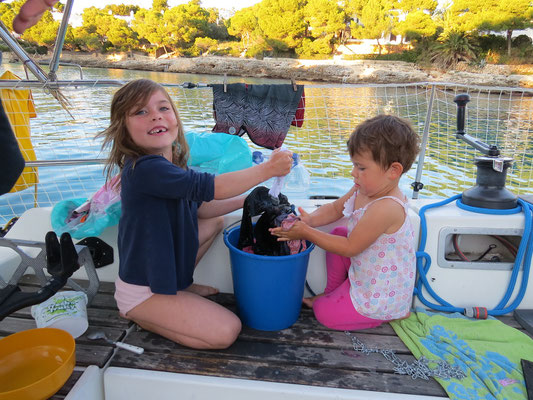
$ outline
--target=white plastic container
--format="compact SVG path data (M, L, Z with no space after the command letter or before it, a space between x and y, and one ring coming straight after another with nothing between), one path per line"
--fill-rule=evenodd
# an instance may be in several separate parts
M80 291L63 291L57 293L45 301L37 305L31 306L31 313L36 322L37 328L42 328L46 327L62 329L68 332L75 338L81 336L88 328L87 312L86 307L88 299L85 293Z
M310 174L302 163L299 154L293 152L293 164L290 172L285 178L284 186L282 189L282 193L283 193L290 197L290 195L302 198L307 198L309 190L310 184Z

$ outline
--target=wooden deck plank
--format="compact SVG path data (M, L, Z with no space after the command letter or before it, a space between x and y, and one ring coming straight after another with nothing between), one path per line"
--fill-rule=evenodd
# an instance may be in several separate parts
M161 353L177 353L197 357L239 359L243 360L280 362L298 365L298 364L317 367L322 366L360 370L374 371L378 370L392 372L393 365L380 354L375 353L367 355L354 351L350 344L343 347L327 347L314 345L309 347L302 343L298 344L281 340L274 342L263 342L260 336L256 337L248 336L245 340L242 334L235 344L224 350L204 351L189 349L149 332L143 331L131 333L127 338L126 342L135 345L143 347L146 352ZM409 362L416 361L412 355L402 355L401 358Z
M344 332L331 330L326 331L315 329L312 326L307 329L291 328L280 331L269 332L263 331L258 331L245 327L241 333L240 338L246 340L252 338L256 340L261 340L265 342L276 343L281 341L285 343L297 345L301 344L305 345L349 349L353 348L351 340ZM398 352L410 354L410 352L402 341L395 335L378 335L364 331L350 333L358 338L369 347L379 347L391 349Z
M110 358L113 352L114 348L109 345L105 346L102 345L98 346L91 343L89 344L78 343L77 341L76 346L76 366L84 366L95 365L101 368L105 365Z
M251 341L259 341L263 343L277 344L282 343L286 345L318 347L336 349L349 351L353 349L351 340L344 332L334 331L323 331L308 329L289 328L281 331L275 331L271 332L255 330L244 326L238 340ZM390 349L400 354L411 354L405 345L397 336L387 335L375 335L364 332L354 332L350 334L355 336L361 340L368 347L377 347ZM140 332L133 332L128 335L128 342L137 345L142 346L155 351L159 348L170 351L178 348L175 346L181 346L159 336L146 331ZM156 339L161 338L161 342Z
M117 366L246 379L269 380L279 382L363 390L372 390L398 393L423 394L445 397L445 393L439 384L432 379L418 383L394 373L392 364L380 354L365 355L353 350L351 340L345 333L326 329L320 329L317 321L305 316L303 312L297 323L292 327L281 331L267 332L244 327L237 341L226 350L206 351L189 349L153 333L142 330L131 332L125 342L146 348L145 353L136 359L126 352L119 350L109 365ZM390 348L397 352L400 358L410 362L416 361L390 327L381 331L391 334L374 334L357 332L357 337L369 346L383 348ZM370 379L374 382L367 386L361 383L361 379ZM180 359L181 364L176 365L176 358ZM283 379L278 378L281 373L285 374ZM227 369L226 364L234 366ZM239 369L234 365L243 365ZM425 386L420 390L419 385Z
M89 329L85 334L76 339L77 367L63 388L51 398L55 400L63 399L75 383L86 366L95 365L102 367L108 363L112 366L162 371L318 386L397 393L427 395L446 398L445 390L434 380L413 379L394 373L393 365L379 353L363 354L353 349L351 339L344 332L332 330L319 324L310 309L303 308L297 321L290 328L279 331L260 331L244 326L238 340L226 350L204 351L187 348L150 332L138 329L126 334L127 329L133 323L120 317L113 296L114 284L103 282L96 297L88 309ZM371 348L391 349L402 359L412 363L415 359L388 323L379 327L351 334ZM0 322L0 337L23 330L35 328L35 323L28 307L14 313ZM144 347L146 351L140 356L121 349L116 350L103 340L91 341L86 336L94 330L103 330L109 338ZM218 294L210 298L231 310L236 311L235 297L230 294ZM34 277L25 277L22 285L27 290L34 290L38 285ZM512 316L498 318L512 327L523 330Z
M4 336L10 335L10 334L25 330L32 329L36 328L36 322L32 319L24 319L9 316L3 319L0 323L0 334Z
M157 353L145 352L141 358L126 352L118 352L112 361L110 365L119 367L132 368L140 368L160 371L213 376L256 380L337 388L379 391L394 393L401 393L447 397L441 386L435 380L414 380L407 376L377 372L362 371L334 368L314 367L286 364L275 364L271 362L243 360L233 358L229 359L213 357L209 358L188 356L181 353Z

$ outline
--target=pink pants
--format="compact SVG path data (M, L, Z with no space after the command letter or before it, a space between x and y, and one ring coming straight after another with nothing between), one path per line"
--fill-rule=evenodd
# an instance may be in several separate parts
M324 295L316 299L313 305L313 311L318 321L326 327L337 330L361 330L376 327L387 321L369 318L358 313L355 309L351 300L350 293L350 282L348 278L348 273L350 266L350 259L333 253L326 252L327 281L327 285L324 291ZM341 236L347 236L347 228L341 226L333 229L330 233Z

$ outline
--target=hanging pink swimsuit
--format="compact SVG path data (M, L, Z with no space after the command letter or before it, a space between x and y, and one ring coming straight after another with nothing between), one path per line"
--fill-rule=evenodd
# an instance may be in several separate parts
M351 232L370 204L389 197L404 207L406 217L402 226L394 234L382 234L372 245L356 256L349 258L326 252L327 278L327 285L323 296L316 300L313 307L316 318L324 325L333 329L346 330L356 330L374 327L390 320L402 318L408 315L411 305L415 276L416 264L414 232L407 214L408 204L394 197L388 196L376 200L359 209L354 210L356 192L344 205L344 214L348 219L348 228L337 227L330 233L346 236Z

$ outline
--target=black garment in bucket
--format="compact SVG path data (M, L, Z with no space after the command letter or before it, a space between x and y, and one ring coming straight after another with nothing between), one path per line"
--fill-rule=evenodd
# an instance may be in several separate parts
M293 208L289 202L286 196L280 193L277 198L270 195L267 187L261 186L254 189L247 197L244 202L242 219L239 238L237 248L241 250L247 247L251 246L254 254L260 255L281 256L290 254L290 250L286 242L278 242L276 237L269 232L269 228L278 227L286 216L293 212ZM262 214L254 226L252 222L252 217L256 216Z

